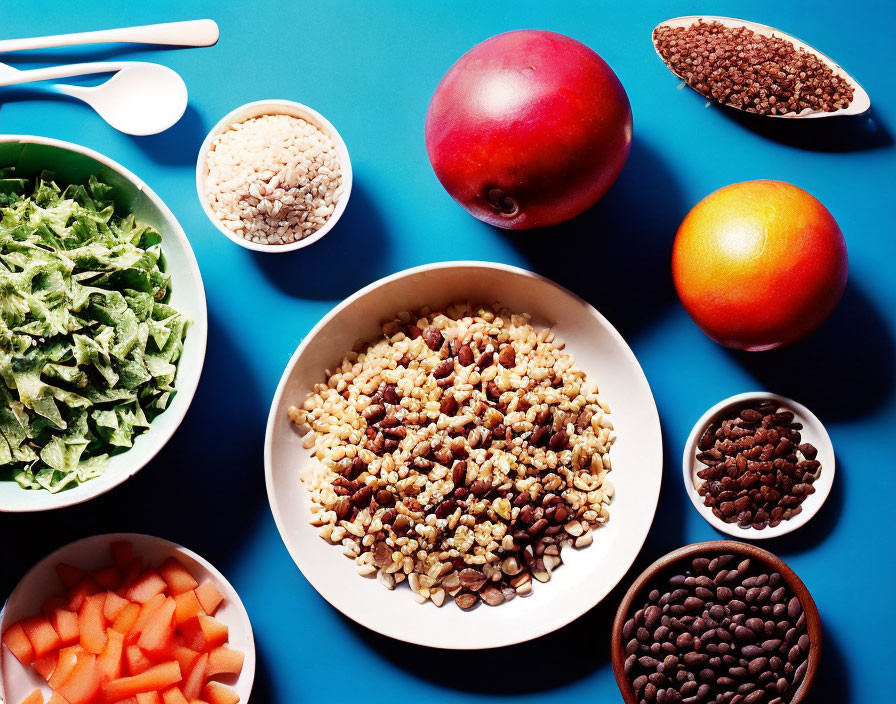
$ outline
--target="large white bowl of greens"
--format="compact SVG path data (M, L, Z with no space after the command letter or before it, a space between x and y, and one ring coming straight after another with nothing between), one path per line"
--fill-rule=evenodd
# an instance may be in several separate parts
M182 421L197 387L205 352L207 325L205 295L197 263L185 234L170 210L139 178L115 162L85 147L41 137L0 136L0 511L39 511L79 503L109 490L141 469L164 445Z

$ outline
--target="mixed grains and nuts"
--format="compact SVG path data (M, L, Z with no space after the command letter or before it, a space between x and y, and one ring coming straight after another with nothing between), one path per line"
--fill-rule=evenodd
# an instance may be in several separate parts
M756 560L739 555L712 553L694 558L659 577L641 605L625 623L621 634L626 656L624 671L640 704L788 704L802 683L807 673L810 642L803 606L779 573Z
M794 46L790 41L776 36L764 36L745 27L729 27L720 23L701 20L688 27L659 26L654 32L654 43L661 57L673 72L708 99L750 112L771 115L780 115L818 111L831 112L848 107L852 100L854 92L846 77L836 73L818 56Z
M286 244L306 238L324 226L334 212L342 191L342 176L339 158L332 138L315 125L303 119L283 114L272 114L249 119L234 125L215 139L206 157L208 172L205 184L205 196L211 209L225 228L250 241L263 244Z
M707 507L711 507L713 514L727 523L736 523L742 528L762 529L776 526L800 513L804 499L815 492L813 483L821 474L821 463L816 459L817 450L813 445L801 442L802 424L795 421L793 413L773 401L762 401L739 408L709 425L699 439L696 459L707 466L696 474L703 482L697 488Z
M319 526L321 535L356 560L359 574L374 576L389 589L406 580L420 602L430 600L439 607L451 596L465 610L481 601L493 606L532 591L532 579L546 582L561 561L561 547L585 547L593 541L593 530L607 522L614 489L606 477L611 468L609 452L615 438L608 407L551 329L535 329L527 316L497 309L456 304L441 312L400 313L383 327L383 338L347 354L325 383L317 384L301 408L291 407L288 415L304 434L303 445L316 459L301 477L311 494L312 525Z

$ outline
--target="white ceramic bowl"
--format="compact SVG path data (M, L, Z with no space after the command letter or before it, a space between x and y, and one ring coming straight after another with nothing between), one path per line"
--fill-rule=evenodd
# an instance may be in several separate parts
M786 397L766 392L746 392L728 398L711 407L697 422L691 432L685 445L683 457L683 474L686 491L698 512L717 530L741 539L754 540L773 538L786 534L804 525L815 515L830 493L835 471L835 457L830 437L819 419L806 407ZM815 492L807 497L801 505L802 511L793 518L783 521L774 528L770 527L760 530L741 528L735 523L727 523L715 516L710 508L705 506L696 488L703 482L696 474L706 466L696 458L698 441L709 424L731 410L748 402L756 402L764 400L776 401L784 409L794 413L795 421L802 424L801 442L812 444L819 451L816 458L821 464L821 474L813 484Z
M255 251L273 253L286 252L304 248L319 240L331 231L344 212L350 197L353 179L350 157L344 141L333 125L319 113L308 106L293 101L271 99L247 103L225 115L212 129L206 137L199 151L196 170L196 183L199 200L205 213L217 229L230 240L241 246ZM224 226L212 210L205 196L205 182L208 175L206 157L215 138L235 125L252 118L272 114L283 114L301 118L315 125L333 140L340 163L343 182L343 189L333 213L323 227L306 238L287 244L263 244L250 241L236 234Z
M170 210L152 190L135 175L116 162L90 149L58 140L40 137L1 135L0 140L0 167L15 165L24 175L33 176L46 169L56 173L60 183L86 183L89 175L96 175L113 187L112 195L120 209L134 213L138 221L147 223L158 229L162 236L162 250L167 270L172 276L171 304L194 322L187 332L182 356L178 365L177 392L168 409L155 419L148 430L136 438L132 448L111 458L109 467L101 476L55 494L42 490L24 490L13 481L0 481L0 513L49 510L80 503L108 491L134 474L150 461L172 436L184 417L195 393L204 361L207 333L207 312L204 288L194 253L182 228Z
M148 565L157 565L169 557L176 556L200 584L206 581L214 583L225 599L214 616L229 627L229 646L244 653L245 657L242 671L238 676L220 677L221 682L234 688L243 703L248 701L254 680L256 657L253 635L248 615L237 593L227 580L213 565L197 554L172 542L156 537L140 534L116 533L89 537L69 544L55 551L36 564L21 580L10 595L0 616L0 632L4 632L8 626L40 612L41 605L48 596L61 591L55 568L58 563L63 562L89 571L111 563L109 544L114 541L129 541L133 543L134 554L143 557ZM40 688L48 698L51 691L45 680L30 667L22 665L5 646L0 648L0 691L7 704L20 703L33 689Z
M344 614L372 630L400 640L439 648L468 649L495 647L526 641L558 629L593 607L620 581L638 554L652 522L660 488L662 469L662 443L657 411L648 383L632 351L608 321L586 302L541 276L511 266L481 262L449 262L423 266L400 272L369 285L339 304L314 327L298 348L286 368L273 401L266 431L265 466L268 496L280 534L296 564L321 595ZM375 580L357 576L355 563L343 555L340 547L328 544L309 523L309 495L299 478L300 470L312 461L287 417L288 406L303 402L310 390L359 338L371 340L381 334L380 323L398 312L428 305L434 309L459 300L502 304L513 310L531 313L536 326L550 325L576 357L576 365L598 383L602 397L609 403L618 438L611 451L613 469L610 476L616 490L607 527L598 530L591 547L563 550L564 565L555 571L549 583L535 585L533 594L493 608L484 605L465 613L450 602L439 608L431 603L418 604L406 586L389 592Z

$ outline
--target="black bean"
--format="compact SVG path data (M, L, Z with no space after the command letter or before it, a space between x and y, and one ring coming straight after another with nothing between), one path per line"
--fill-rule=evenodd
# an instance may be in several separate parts
M697 612L702 611L705 602L701 599L697 597L692 597L685 598L684 605L685 609L691 612Z
M750 674L755 675L763 671L766 667L768 663L768 657L759 657L751 660L748 665L748 669Z
M741 648L741 654L746 658L751 659L755 658L759 656L764 652L764 648L759 646L753 645L748 645Z
M751 641L755 639L754 633L751 629L741 626L736 626L734 633L735 638L740 641Z

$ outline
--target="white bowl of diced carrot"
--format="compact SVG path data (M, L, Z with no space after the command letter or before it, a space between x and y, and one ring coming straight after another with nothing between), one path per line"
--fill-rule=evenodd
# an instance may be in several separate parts
M167 540L139 534L110 534L83 539L59 549L34 566L11 593L0 618L0 691L6 704L231 704L248 701L254 677L255 653L250 620L236 592L220 572L200 556Z

